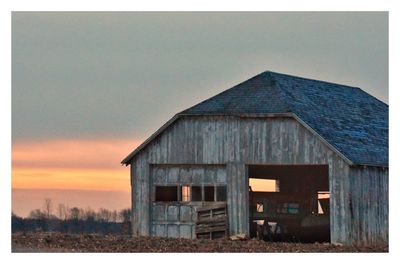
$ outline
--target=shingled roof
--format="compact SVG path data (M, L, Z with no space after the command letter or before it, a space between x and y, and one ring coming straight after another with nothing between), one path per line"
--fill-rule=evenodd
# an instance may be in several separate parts
M334 147L355 164L388 166L388 106L359 88L297 77L268 71L260 74L238 85L184 111L180 114L242 114L293 113L297 116Z
M295 115L313 130L336 150L355 165L388 166L388 105L382 102L358 88L266 71L244 82L194 106L176 115L176 117L183 115L226 115L249 114L268 114L291 113ZM123 164L138 151L145 146L140 146L124 160ZM145 141L142 145L146 145L149 141Z

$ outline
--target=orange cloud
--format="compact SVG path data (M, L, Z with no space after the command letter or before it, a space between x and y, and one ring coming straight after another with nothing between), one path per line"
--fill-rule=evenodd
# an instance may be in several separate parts
M42 188L67 189L117 190L127 191L130 187L129 176L129 168L120 165L120 161L142 142L138 140L126 140L102 139L84 140L80 139L78 140L54 140L34 142L29 141L13 143L12 150L12 182L13 188L21 188L38 189Z

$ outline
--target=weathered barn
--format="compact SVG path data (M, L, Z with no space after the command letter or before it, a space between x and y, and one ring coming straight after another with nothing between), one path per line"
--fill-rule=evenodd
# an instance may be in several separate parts
M133 214L132 227L133 235L195 238L196 210L203 206L226 201L230 235L244 233L252 237L255 223L260 220L281 224L283 231L300 237L305 234L317 235L326 231L331 242L348 244L353 243L367 244L388 242L388 105L380 101L358 88L286 75L267 71L177 114L124 159L122 163L131 167L132 208ZM275 190L259 192L249 189L249 182L253 179L269 179L275 186ZM317 224L326 221L327 231Z

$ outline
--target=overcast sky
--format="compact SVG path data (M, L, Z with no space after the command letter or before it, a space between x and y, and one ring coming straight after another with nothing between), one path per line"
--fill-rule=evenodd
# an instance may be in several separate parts
M268 12L252 13L18 13L12 14L12 140L52 139L59 138L133 138L144 139L176 113L266 70L335 82L359 87L383 101L388 103L388 13L272 13Z

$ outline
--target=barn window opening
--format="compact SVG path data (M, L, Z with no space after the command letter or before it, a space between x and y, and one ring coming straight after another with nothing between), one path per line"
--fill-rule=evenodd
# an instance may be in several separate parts
M190 200L190 195L191 191L190 186L182 186L181 189L182 201L185 202L189 202Z
M329 205L330 193L327 191L319 191L317 192L318 202L318 215L329 215Z
M192 191L192 201L202 201L202 191L201 186L192 186L191 193Z
M249 178L249 184L251 191L258 192L280 192L280 185L279 180L273 179L267 179L253 178Z
M204 201L215 201L214 196L214 186L204 186Z
M204 202L227 201L227 193L226 186L199 186L181 185L176 186L155 186L155 202L174 202L178 201L185 202L197 201L199 202L206 201Z
M256 211L260 213L263 213L264 211L264 204L262 203L256 203Z
M226 201L226 186L218 186L216 187L217 191L217 195L216 200L219 201Z
M178 201L178 187L176 186L156 186L155 193L155 201L167 202Z
M330 192L328 191L319 191L317 192L318 198L319 199L323 199L330 198Z

